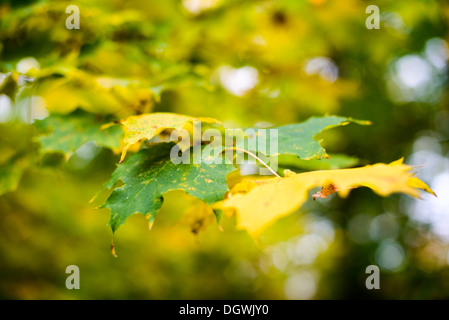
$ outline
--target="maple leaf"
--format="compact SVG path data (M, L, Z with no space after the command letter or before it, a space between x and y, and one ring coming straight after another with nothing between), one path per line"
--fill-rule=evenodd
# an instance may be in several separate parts
M248 137L245 142L248 146L249 151L256 151L265 150L264 154L267 156L288 155L294 155L304 160L317 159L328 156L325 150L321 145L321 141L314 140L315 136L323 131L334 127L346 125L351 122L363 125L367 125L371 122L336 116L324 116L322 117L312 117L301 123L280 126L269 128L277 130L278 139L276 141L278 144L277 152L272 152L270 142L270 138L265 135L267 131L259 129L255 129L255 134ZM257 146L258 150L253 150L250 146Z
M193 122L195 120L201 121L207 123L220 123L216 120L211 118L203 118L201 117L197 118L179 114L169 113L152 113L150 114L146 114L129 117L121 122L127 129L124 139L125 146L122 151L120 162L122 162L126 155L128 149L137 142L143 139L147 139L149 140L166 129L183 129L189 122Z
M151 226L154 221L155 215L162 205L164 193L173 190L183 190L187 193L209 204L222 200L224 195L228 190L225 176L236 168L231 164L206 164L202 157L201 164L174 164L170 158L170 152L175 143L160 143L141 150L131 156L114 171L110 180L104 186L108 188L113 188L117 181L121 180L123 185L115 189L102 207L108 207L111 211L111 218L109 224L114 232L123 224L129 216L138 213L145 215ZM191 159L197 155L192 152Z
M42 146L43 152L54 152L58 151L67 154L71 154L88 141L94 141L98 145L114 149L119 148L120 144L120 140L124 133L121 127L116 125L101 130L102 125L112 120L109 116L104 117L89 113L79 109L68 115L52 114L44 119L35 121L35 126L44 131L38 138Z
M433 191L423 182L414 176L410 171L412 167L402 163L402 159L386 165L381 163L358 168L332 170L314 171L299 174L287 173L285 178L275 178L260 180L244 180L233 187L230 192L230 198L212 205L214 209L223 210L229 214L236 212L238 227L247 229L251 234L256 235L275 220L296 210L307 200L308 191L313 188L321 186L322 190L313 197L326 197L337 191L341 197L346 197L353 188L362 187L369 187L381 196L387 196L393 193L404 193L415 197L419 196L418 188L435 195Z
M112 114L123 113L127 115L131 112L148 112L152 106L152 99L153 93L146 85L145 81L137 82L123 78L119 78L102 75L95 75L70 66L62 67L53 66L39 70L39 76L35 86L36 94L45 100L46 109L53 113L64 114L68 114L79 108L91 113Z

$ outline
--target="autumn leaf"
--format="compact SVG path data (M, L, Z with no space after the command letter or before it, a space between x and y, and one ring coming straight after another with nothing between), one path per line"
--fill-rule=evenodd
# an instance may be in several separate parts
M110 180L104 185L108 188L112 188L120 179L124 184L114 190L103 206L111 209L111 218L109 223L114 233L120 225L124 224L127 218L132 215L138 213L145 215L151 226L157 213L163 202L163 195L167 192L173 190L183 190L187 193L209 204L223 199L223 195L228 191L225 175L235 169L232 164L206 164L203 157L200 164L174 164L170 158L170 152L175 143L160 143L141 150L130 157L114 171ZM198 156L192 152L191 159Z
M37 137L42 145L43 152L62 152L66 154L71 154L88 141L94 141L98 145L113 149L120 147L120 140L124 133L121 127L117 125L108 127L103 130L100 128L104 123L113 120L109 117L96 115L81 110L77 110L69 115L52 114L43 120L35 120L35 126L42 130L44 133Z
M277 130L278 139L275 140L278 145L277 150L271 148L270 137L267 137L267 130L261 129L255 129L255 134L249 137L246 142L250 151L258 151L265 150L264 154L268 156L287 155L294 155L304 160L317 159L328 156L325 150L321 145L321 141L314 140L315 136L325 130L338 126L346 125L351 122L363 125L371 124L367 121L357 120L350 118L335 116L326 116L322 117L312 117L302 123L292 124L270 128ZM253 150L251 146L257 146L257 150Z
M147 114L132 116L120 122L127 128L124 140L125 145L122 151L120 162L122 162L126 155L128 149L137 142L143 139L150 139L160 133L164 130L169 128L174 129L182 129L190 122L196 120L208 123L218 123L217 120L209 118L196 118L184 115L169 113L153 113L151 114Z
M36 93L45 100L46 109L53 113L64 114L68 114L80 108L88 112L102 114L114 114L123 113L122 117L136 112L147 112L151 110L153 102L152 100L153 94L151 90L147 88L145 82L135 83L137 82L121 78L117 78L109 76L99 76L86 72L74 67L61 68L55 67L50 67L39 71L39 77L36 84Z
M229 198L213 205L214 209L223 210L231 215L235 209L238 222L238 227L246 229L252 234L256 235L275 220L297 210L307 199L308 191L313 188L321 186L322 190L314 197L326 197L335 192L345 198L353 188L362 187L369 187L381 196L387 196L393 193L404 193L417 198L419 194L418 188L435 195L431 189L423 182L414 176L410 171L412 167L402 163L402 159L389 164L376 164L358 168L316 171L297 174L288 173L285 178L276 178L260 180L244 180L232 187Z

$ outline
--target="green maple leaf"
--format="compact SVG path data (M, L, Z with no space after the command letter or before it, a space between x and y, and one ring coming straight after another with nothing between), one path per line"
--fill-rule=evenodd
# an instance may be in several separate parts
M175 164L170 160L170 151L175 143L159 143L151 146L147 149L143 149L131 156L113 172L111 179L104 186L108 188L113 188L117 181L121 180L123 185L115 189L102 207L108 207L111 211L111 216L109 224L114 232L123 224L129 216L138 213L145 215L151 226L158 211L161 207L163 202L163 195L170 190L183 190L187 193L202 200L206 203L210 204L223 199L224 193L228 191L226 175L235 169L232 164L215 164L209 165L205 163L203 157L200 164Z
M120 140L124 133L120 125L116 125L101 129L102 125L111 121L110 117L106 117L93 114L80 110L78 110L68 115L53 114L42 120L35 121L35 125L46 133L39 136L38 139L42 145L43 152L62 152L66 154L71 154L88 141L94 141L98 145L113 149L118 148L120 144Z
M344 117L334 116L325 116L323 117L312 117L304 122L269 128L270 129L277 129L278 139L277 138L278 145L277 152L272 152L270 142L270 138L266 134L268 130L255 129L255 134L248 137L245 142L248 146L249 151L256 151L261 152L268 156L287 155L294 155L304 160L317 159L328 156L325 149L321 146L321 142L314 139L316 135L327 129L348 124L350 122L365 125L371 123L368 121L362 121ZM252 146L256 146L257 150L253 150Z

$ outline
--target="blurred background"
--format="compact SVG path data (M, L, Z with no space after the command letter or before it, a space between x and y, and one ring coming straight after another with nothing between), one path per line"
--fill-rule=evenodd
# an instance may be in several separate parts
M449 3L435 0L388 1L336 0L210 0L124 1L112 0L52 1L17 0L0 2L0 299L449 299L449 181L448 36ZM133 215L114 237L118 258L110 254L111 235L108 209L96 209L108 196L102 190L120 156L89 141L69 156L54 152L41 154L34 122L51 114L69 114L78 108L99 116L111 115L119 120L132 114L162 111L217 118L232 127L266 126L300 122L313 115L335 114L373 121L371 126L349 125L322 133L327 151L339 160L337 167L391 162L404 156L406 163L417 166L418 177L426 182L439 196L423 195L422 200L398 195L382 198L365 188L354 190L346 200L334 196L305 204L300 210L276 222L255 241L245 232L226 228L222 233L214 223L196 237L181 217L193 200L182 192L169 192L150 232L143 215ZM365 268L374 263L381 269L380 290L365 289ZM67 290L65 268L73 264L80 268L81 290ZM69 4L80 8L80 29L67 30L65 23ZM367 30L365 23L369 4L380 8L380 29Z

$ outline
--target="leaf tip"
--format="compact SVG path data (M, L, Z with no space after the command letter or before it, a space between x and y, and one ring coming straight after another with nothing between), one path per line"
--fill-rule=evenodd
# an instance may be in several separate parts
M99 130L101 131L106 129L116 124L115 122L108 122L110 123L106 123L100 126Z
M118 256L116 253L115 248L114 241L112 238L111 245L111 253L114 258L117 258Z
M438 198L435 192L424 182L418 178L416 177L412 177L408 179L407 183L409 186L423 190L428 193L433 195Z
M401 158L397 160L390 163L389 165L393 166L396 165L402 165L404 161L404 157L401 157Z
M146 217L148 220L149 231L150 229L151 231L154 224L154 220L155 220L153 215L148 214Z
M129 145L125 145L122 150L122 151L119 163L122 163L125 158L125 157L127 153L128 148L130 147Z

